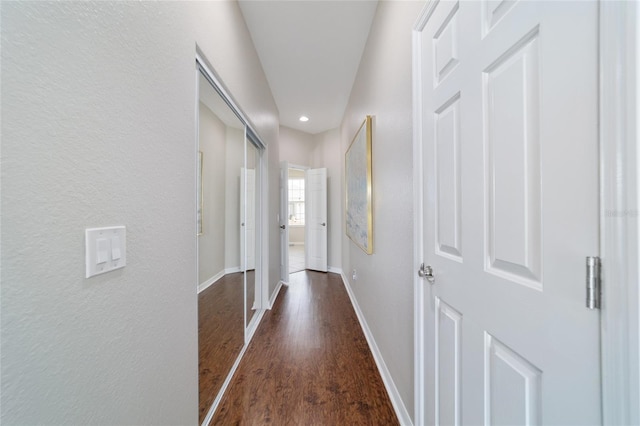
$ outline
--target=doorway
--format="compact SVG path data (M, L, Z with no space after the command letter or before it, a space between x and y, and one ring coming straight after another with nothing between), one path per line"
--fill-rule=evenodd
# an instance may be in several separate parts
M327 230L330 225L327 220L327 168L311 169L304 166L289 165L285 160L281 163L280 176L280 209L279 220L281 243L281 260L280 265L281 279L282 283L289 283L289 273L309 269L324 272L328 271L327 260Z

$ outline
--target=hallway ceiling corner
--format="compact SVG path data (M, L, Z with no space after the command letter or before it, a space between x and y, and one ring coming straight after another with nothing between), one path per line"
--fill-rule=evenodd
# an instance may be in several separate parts
M298 130L314 134L339 127L346 107L377 6L377 0L336 1L324 0L300 1L265 0L240 0L239 4L280 113L280 124ZM299 121L300 115L306 115L311 119L305 123Z

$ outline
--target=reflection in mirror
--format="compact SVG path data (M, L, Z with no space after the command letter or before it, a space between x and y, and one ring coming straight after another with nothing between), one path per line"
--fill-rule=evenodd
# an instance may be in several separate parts
M202 160L198 186L199 197L198 202L199 215L198 234L198 274L199 292L198 296L199 384L199 419L202 423L244 344L244 279L240 259L240 234L236 231L240 228L241 170L244 165L244 126L205 77L199 74L198 142Z
M246 218L243 238L244 238L246 250L246 266L245 270L246 280L246 286L245 325L248 326L252 319L256 311L256 285L257 283L256 264L259 260L257 250L258 248L256 228L256 224L257 212L259 208L258 189L259 172L257 166L259 160L258 155L258 150L249 139L246 139L246 166L244 184L246 196L245 212ZM241 254L245 251L241 249Z

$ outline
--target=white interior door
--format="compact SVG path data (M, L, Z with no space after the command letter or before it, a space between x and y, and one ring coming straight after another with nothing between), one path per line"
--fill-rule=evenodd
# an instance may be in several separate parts
M433 268L433 284L424 278L424 407L427 424L485 425L600 424L601 398L599 347L599 312L585 307L585 256L598 256L597 22L598 2L496 1L442 1L429 3L416 40L419 132L422 140L424 261Z
M240 188L241 194L240 198L241 202L241 271L255 270L256 259L255 257L256 249L256 240L255 189L255 169L251 169L241 168L241 183Z
M314 270L327 272L327 172L326 168L306 170L305 175L306 182L305 207L305 242L305 258L306 268Z
M281 162L280 177L280 208L279 221L281 245L281 258L280 263L281 277L281 281L288 283L289 281L289 245L288 208L288 195L289 166L287 161Z

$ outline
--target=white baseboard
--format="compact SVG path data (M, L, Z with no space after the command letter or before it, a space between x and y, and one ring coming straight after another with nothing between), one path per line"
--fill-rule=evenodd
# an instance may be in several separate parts
M269 301L269 305L268 310L272 309L276 299L282 287L285 283L283 281L279 281L279 282L276 288L271 296Z
M202 283L198 285L198 294L205 290L212 285L217 281L226 275L226 271L222 270L209 279Z
M289 246L295 246L299 245L304 246L305 244L305 242L288 242Z
M328 272L335 273L341 275L343 274L341 268L330 266L328 266Z
M365 336L381 376L384 384L393 406L399 421L401 425L410 426L414 425L411 418L394 383L390 373L387 368L383 358L361 310L358 304L354 294L345 275L341 273L342 279Z
M197 290L198 294L205 290L216 282L224 276L229 274L241 272L240 267L234 267L232 268L228 268L221 271L209 279L202 283L198 285L198 289Z
M247 326L245 334L245 339L247 343L251 341L263 317L266 310L261 309L256 311L253 317Z
M234 267L230 268L227 268L224 270L225 274L229 274L241 272L241 268L239 267Z

